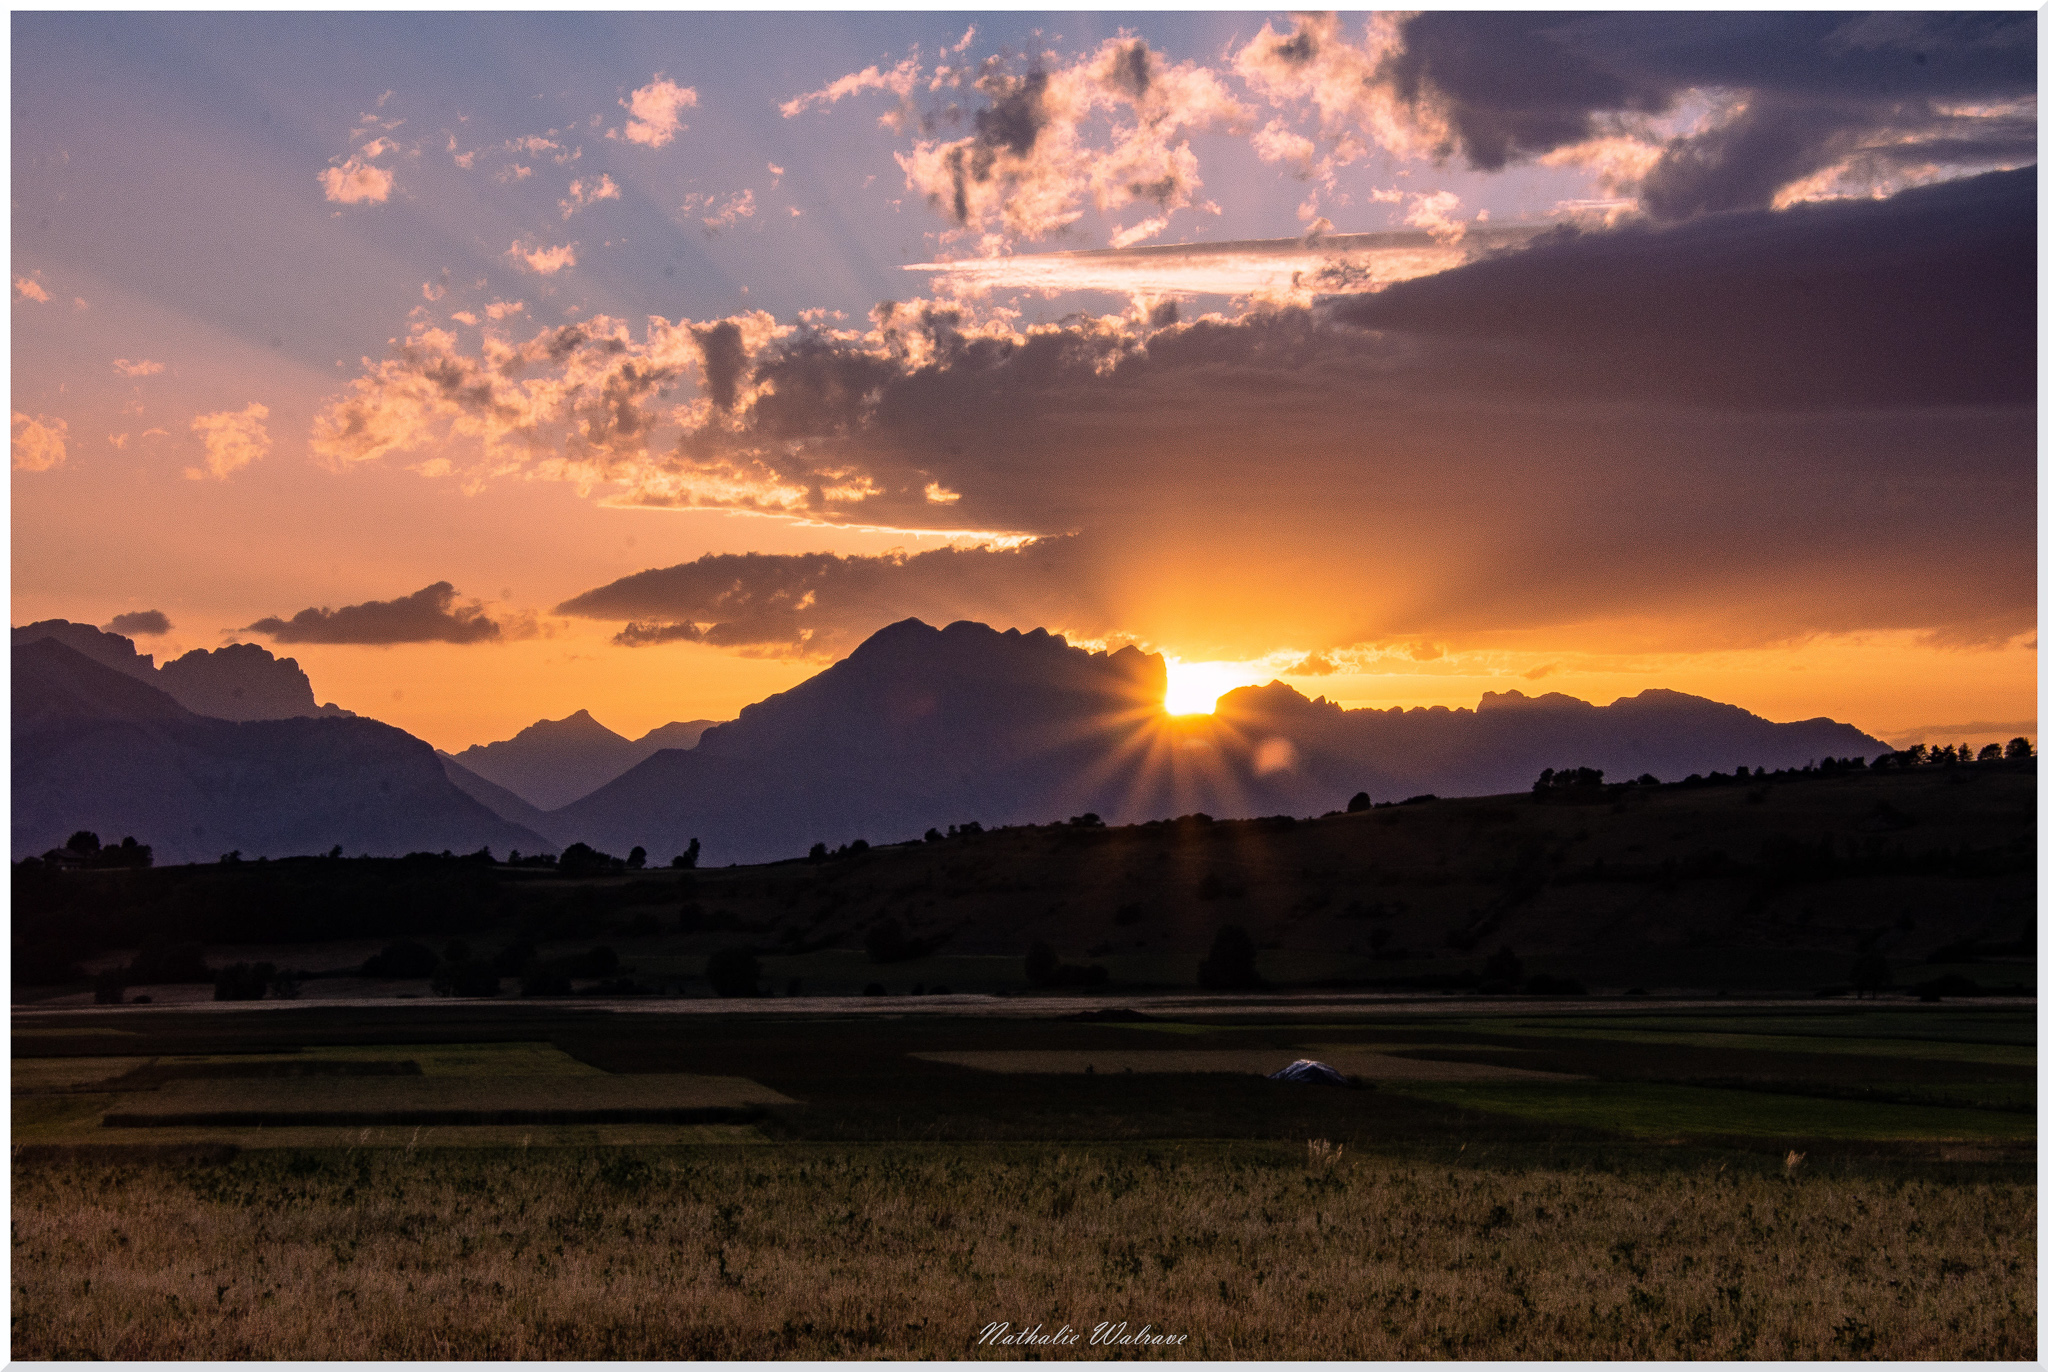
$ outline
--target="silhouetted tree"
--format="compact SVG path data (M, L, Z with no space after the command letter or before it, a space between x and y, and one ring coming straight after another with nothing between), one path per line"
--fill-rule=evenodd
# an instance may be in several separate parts
M2003 760L2003 746L1996 742L1992 742L1985 745L1978 755L1978 761L1992 761Z
M125 968L115 967L102 972L93 979L94 1000L96 1004L109 1004L118 1005L124 1003L128 982Z
M817 841L811 847L808 854L808 860L813 863L822 863L827 860L829 853L827 846L823 841Z
M499 971L489 963L478 960L451 961L438 968L431 982L431 989L437 996L460 997L495 997L501 988Z
M1860 954L1852 965L1851 974L1851 985L1858 996L1874 996L1891 982L1891 974L1887 960L1879 953L1872 951Z
M1219 990L1254 989L1264 984L1256 966L1256 948L1246 931L1236 925L1223 925L1217 932L1207 958L1198 963L1198 982L1204 989Z
M214 980L214 974L204 961L202 945L196 942L169 943L161 939L152 939L145 942L132 960L127 970L130 985L193 983Z
M646 857L646 848L636 845L630 851L626 861L626 867L630 870L640 870L645 867Z
M97 834L91 831L80 830L76 832L66 841L65 849L81 857L87 857L100 852L101 842Z
M2017 737L2008 742L2003 751L2006 758L2010 760L2027 760L2033 758L2033 750L2029 740L2024 737Z
M401 940L390 944L362 964L361 974L368 978L402 979L431 977L442 960L429 948L412 940Z
M684 853L672 858L671 867L677 869L695 869L701 850L699 839L693 837Z
M557 863L557 869L564 877L581 877L595 875L624 867L624 863L612 855L595 850L588 844L578 842L570 845L561 855Z
M1047 942L1039 941L1033 943L1028 950L1025 958L1024 969L1027 980L1034 985L1050 986L1055 983L1061 963L1056 951Z
M726 998L753 997L759 995L760 965L753 952L740 948L728 948L715 951L707 961L706 976L716 994Z
M263 997L275 979L277 970L273 964L266 962L253 964L237 963L222 969L215 978L214 1000L221 1001L259 1000Z
M1356 813L1370 810L1372 804L1369 794L1362 790L1352 797L1347 806L1347 813Z
M1513 991L1522 981L1522 967L1519 959L1512 949L1503 947L1487 959L1481 974L1481 988L1502 991Z

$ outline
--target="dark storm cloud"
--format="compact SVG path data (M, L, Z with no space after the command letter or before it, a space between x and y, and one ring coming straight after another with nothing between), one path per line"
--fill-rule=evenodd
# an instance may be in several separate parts
M633 647L681 641L759 650L777 655L838 656L878 628L906 617L974 618L1035 626L1073 603L1072 585L1086 582L1085 552L1074 539L1050 539L1015 550L946 547L921 553L843 556L831 554L717 554L681 565L634 574L566 601L555 612L582 618L629 621L613 641Z
M2030 13L1886 13L1558 14L1430 11L1401 22L1398 45L1366 79L1385 90L1435 142L1434 152L1490 172L1621 132L1650 137L1629 117L1672 115L1688 98L1722 105L1703 128L1670 138L1633 192L1652 216L1669 221L1711 211L1768 206L1780 192L1820 173L1866 185L1909 184L1928 168L2020 166L2035 157L2036 16ZM1337 40L1305 19L1291 41L1254 54L1277 77L1316 59L1315 45Z
M108 632L130 636L153 636L168 633L172 626L166 615L158 609L117 614L106 626Z
M1438 363L1447 381L1642 399L1658 396L1735 408L2029 405L2035 389L2035 328L2031 308L2036 283L2035 174L2030 168L1910 191L1884 201L1841 202L1719 216L1669 228L1634 227L1539 242L1527 249L1332 304L1336 320L1449 345Z
M335 610L320 608L303 609L288 620L270 616L246 627L282 643L373 645L434 642L465 644L494 641L501 637L500 625L486 617L480 604L456 605L456 589L443 580L408 596L385 602L372 601Z
M692 330L701 350L705 390L718 411L729 412L736 404L739 384L745 377L747 359L741 332L737 324L729 320Z

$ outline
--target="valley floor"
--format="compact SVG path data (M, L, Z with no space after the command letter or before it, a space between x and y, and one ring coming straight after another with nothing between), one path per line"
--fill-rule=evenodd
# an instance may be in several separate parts
M525 1358L1163 1356L1214 1358L2032 1358L2037 1353L2033 1008L1894 1004L1631 1006L1602 1013L1465 1001L1430 1015L1264 1000L1231 1015L1157 1002L1128 1019L1050 1015L642 1015L588 1007L445 1003L218 1014L163 1007L16 1014L13 1039L13 1355L26 1358ZM1263 1074L1302 1055L1335 1063L1362 1080L1358 1089L1270 1082Z

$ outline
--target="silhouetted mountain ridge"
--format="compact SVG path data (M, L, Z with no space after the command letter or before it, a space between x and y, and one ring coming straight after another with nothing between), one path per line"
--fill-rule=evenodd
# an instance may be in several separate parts
M330 717L232 722L197 715L158 690L48 637L12 650L12 850L16 859L56 847L78 828L113 835L132 834L153 847L158 863L209 861L237 849L250 858L324 852L338 844L349 854L521 847L533 852L553 849L539 834L507 822L451 785L431 747L396 728L369 719Z
M12 628L12 646L21 647L50 638L100 664L164 692L194 714L237 721L325 716L350 717L352 713L332 704L317 705L310 680L294 658L280 659L257 644L232 644L216 650L195 649L157 668L152 655L138 653L131 638L67 620L47 620Z
M694 750L661 752L593 794L548 815L551 835L621 852L640 844L658 859L700 837L707 861L753 861L800 854L814 842L894 841L967 819L988 825L1040 822L1090 811L1119 824L1199 811L1223 817L1341 809L1359 789L1385 801L1414 794L1475 795L1526 790L1544 767L1596 767L1619 779L1650 772L1669 779L1716 769L1797 766L1824 756L1876 756L1887 746L1857 729L1825 719L1778 725L1733 706L1659 689L1601 707L1560 694L1487 693L1477 709L1348 710L1278 682L1230 692L1211 717L1164 717L1165 660L1134 648L1093 654L1041 629L1026 633L962 621L939 630L912 618L879 631L839 664L705 732Z
M661 749L693 747L711 721L673 721L631 740L600 724L584 709L563 719L537 721L507 740L471 747L450 757L470 773L541 810L555 809L587 795Z

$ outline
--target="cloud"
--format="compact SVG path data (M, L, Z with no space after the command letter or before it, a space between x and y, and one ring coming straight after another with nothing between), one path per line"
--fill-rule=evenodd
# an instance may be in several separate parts
M2021 14L1605 13L1576 15L1435 11L1372 17L1354 39L1335 16L1300 16L1284 34L1267 25L1232 58L1236 73L1277 108L1312 111L1322 155L1313 159L1284 124L1254 142L1261 156L1318 175L1379 150L1440 163L1454 157L1486 173L1535 161L1592 167L1607 190L1662 220L1842 195L1868 196L1981 170L2023 166L2035 160L2035 17Z
M1994 174L1874 201L1842 202L1728 216L1664 228L1637 225L1602 233L1552 235L1527 249L1332 305L1337 319L1435 341L1467 357L1460 384L1600 391L1622 400L1655 397L1742 407L2031 403L2035 378L2033 322L2011 306L2034 293L2033 171ZM1511 365L1497 368L1477 355L1506 359Z
M705 227L707 235L714 235L721 230L733 228L741 218L752 218L756 210L754 194L750 188L722 197L714 194L692 193L686 195L682 204L682 213L697 218Z
M65 462L68 425L63 419L39 415L34 417L15 410L11 415L11 436L12 468L17 471L41 472L53 469Z
M173 626L164 613L158 610L123 612L114 616L105 628L107 632L131 636L155 636L168 633Z
M485 307L485 316L494 321L500 321L525 311L524 301L506 302L501 300L492 303Z
M14 290L18 297L40 303L48 303L50 297L46 289L33 279L23 276L17 275L12 278Z
M686 641L779 656L837 657L885 625L913 615L940 624L965 617L1010 626L1100 621L1102 613L1072 588L1085 581L1088 553L1075 539L1051 539L1012 549L972 546L870 556L829 554L716 554L674 567L641 572L577 596L557 607L554 613L574 617L628 622L613 641L631 647Z
M884 125L900 132L907 121L915 119L914 95L923 83L922 64L913 46L912 55L903 59L886 71L875 65L841 77L819 90L794 97L780 104L779 109L784 118L794 118L810 109L836 104L839 100L873 90L887 91L897 96L901 109L908 111L907 117L893 112L883 118Z
M601 174L594 182L581 179L571 181L568 197L559 202L563 219L567 220L578 210L603 200L615 200L621 197L620 186L607 174Z
M1091 206L1105 212L1140 203L1156 206L1160 221L1192 205L1203 182L1188 136L1203 129L1242 130L1251 115L1213 70L1190 62L1172 63L1126 32L1064 63L1048 55L1024 65L1002 57L990 58L972 70L943 66L928 83L916 53L887 72L873 67L782 105L785 117L873 89L897 93L899 106L883 123L899 132L915 127L925 136L896 158L907 184L963 229L986 230L1014 238L1041 239L1067 228ZM984 102L971 113L972 135L948 140L930 136L940 119L913 120L912 94L920 85L933 89L969 86Z
M574 243L559 246L526 248L516 240L506 255L523 268L539 275L552 275L577 264Z
M461 463L465 482L525 476L570 481L613 504L754 511L824 525L1054 536L1081 530L1091 598L1067 586L1062 626L1090 637L1128 630L1190 657L1249 657L1302 646L1538 635L1549 654L1625 642L1747 644L1825 632L2032 624L2034 176L2024 171L1958 181L1892 196L1549 237L1380 291L1194 317L1154 308L1036 323L967 302L877 307L864 325L780 324L767 314L634 324L607 317L471 347L424 325L321 412L314 449L338 465L415 452ZM714 625L730 619L682 603L634 623Z
M942 292L959 296L997 289L1038 291L1050 295L1079 290L1103 291L1140 297L1209 295L1304 303L1317 296L1361 292L1446 270L1487 253L1524 245L1542 231L1539 227L1465 225L1469 237L1407 231L1259 240L1247 240L1036 254L912 264L902 270L931 274Z
M377 204L386 202L396 181L392 172L375 166L357 153L338 165L329 167L316 174L326 200L333 203L353 205L366 203Z
M1318 676L1335 674L1340 668L1326 653L1316 652L1307 655L1283 674L1295 676Z
M265 456L270 449L270 440L263 422L270 415L267 406L252 402L241 411L225 411L199 415L191 421L191 430L201 438L205 451L204 466L185 469L184 474L188 479L200 480L208 476L224 480L236 471Z
M501 625L486 616L480 601L458 606L453 585L443 580L410 595L389 601L371 601L338 609L308 608L286 620L270 616L245 627L245 631L262 634L282 643L366 645L437 642L464 644L496 641L501 638Z
M679 86L658 74L652 82L631 92L630 100L622 99L619 103L629 110L629 118L624 130L626 140L651 148L665 147L685 127L680 120L681 111L697 106L698 98L695 89Z
M132 360L122 358L113 360L113 370L126 377L139 378L159 374L166 370L163 363L146 359Z

